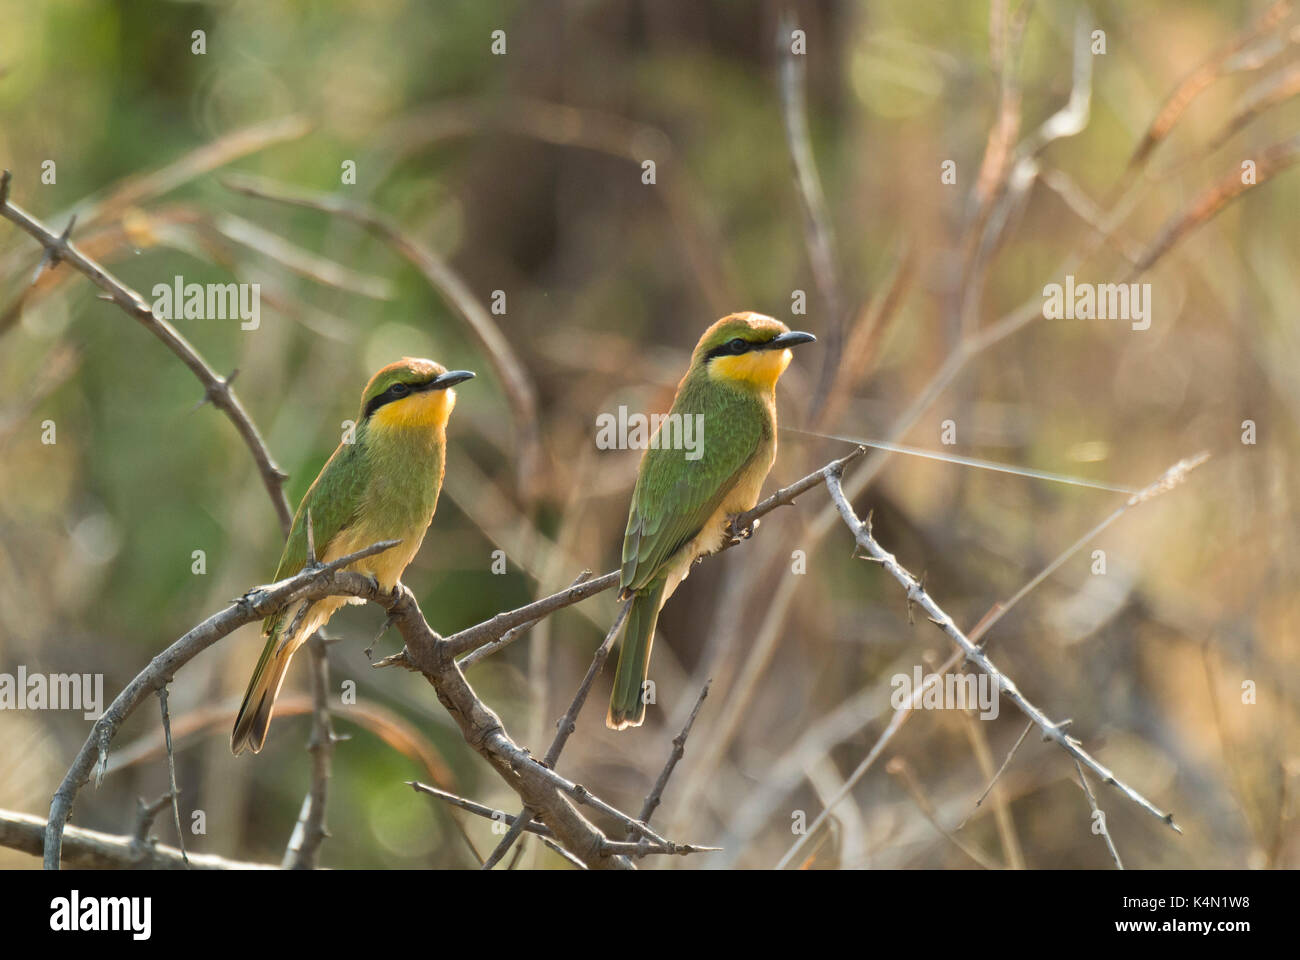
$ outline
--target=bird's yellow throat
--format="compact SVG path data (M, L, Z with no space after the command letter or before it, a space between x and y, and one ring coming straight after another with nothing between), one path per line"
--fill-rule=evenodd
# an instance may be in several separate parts
M708 369L711 379L745 383L768 390L773 390L778 379L791 362L792 353L789 349L753 351L735 356L718 356L709 362Z
M456 401L455 390L448 388L417 393L405 398L385 404L371 415L371 424L383 429L410 428L443 431Z

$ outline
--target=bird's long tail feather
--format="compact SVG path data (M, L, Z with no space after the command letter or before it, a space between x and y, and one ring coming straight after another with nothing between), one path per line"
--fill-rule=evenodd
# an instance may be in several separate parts
M610 729L619 730L642 725L645 715L645 703L643 697L643 686L646 680L653 639L666 581L661 578L653 582L635 596L628 614L615 674L606 724Z
M274 705L297 645L291 644L280 649L280 630L276 629L269 637L251 679L235 722L231 737L231 750L238 756L247 746L255 753L260 752L265 742Z

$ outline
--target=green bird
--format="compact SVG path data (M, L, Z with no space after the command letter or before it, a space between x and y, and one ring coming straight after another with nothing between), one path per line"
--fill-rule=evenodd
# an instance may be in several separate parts
M428 359L404 358L377 371L363 392L354 435L338 445L298 507L274 579L278 581L301 571L307 559L308 515L319 562L329 562L382 540L399 539L401 543L381 553L356 561L344 568L373 577L382 589L391 591L418 550L435 511L445 470L445 428L456 399L453 386L476 376L472 371L449 370ZM290 629L296 616L287 609L265 618L262 631L267 640L251 678L232 731L231 748L236 756L249 746L256 754L264 745L276 698L294 652L344 604L365 602L355 598L331 597L309 603L296 629Z
M696 345L689 369L679 385L671 409L642 458L632 498L622 551L620 599L631 599L605 724L615 731L642 724L646 712L643 693L658 613L698 558L714 552L727 540L726 526L730 518L754 507L777 450L776 382L792 360L791 347L816 340L810 333L792 331L773 317L747 312L728 315L710 326ZM697 426L693 448L676 449L660 435L670 423L681 438L688 436L687 417Z

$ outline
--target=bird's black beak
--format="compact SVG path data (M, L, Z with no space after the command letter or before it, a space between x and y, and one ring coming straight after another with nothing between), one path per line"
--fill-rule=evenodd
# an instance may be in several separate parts
M783 349L816 341L816 337L809 333L801 331L789 331L778 336L764 345L771 349Z
M476 375L474 372L466 370L453 370L445 373L434 379L429 385L429 389L444 389L474 378Z

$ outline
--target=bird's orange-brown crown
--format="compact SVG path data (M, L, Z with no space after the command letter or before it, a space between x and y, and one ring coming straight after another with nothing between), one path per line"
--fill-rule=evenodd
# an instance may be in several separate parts
M371 379L363 392L361 400L361 419L382 426L444 426L455 403L455 391L450 387L475 376L472 372L459 370L450 371L434 361L422 358L405 357L380 369Z
M791 347L816 340L811 334L790 330L784 323L769 316L753 312L740 312L723 317L706 330L693 352L691 369L705 368L712 379L733 384L771 390L792 359Z

